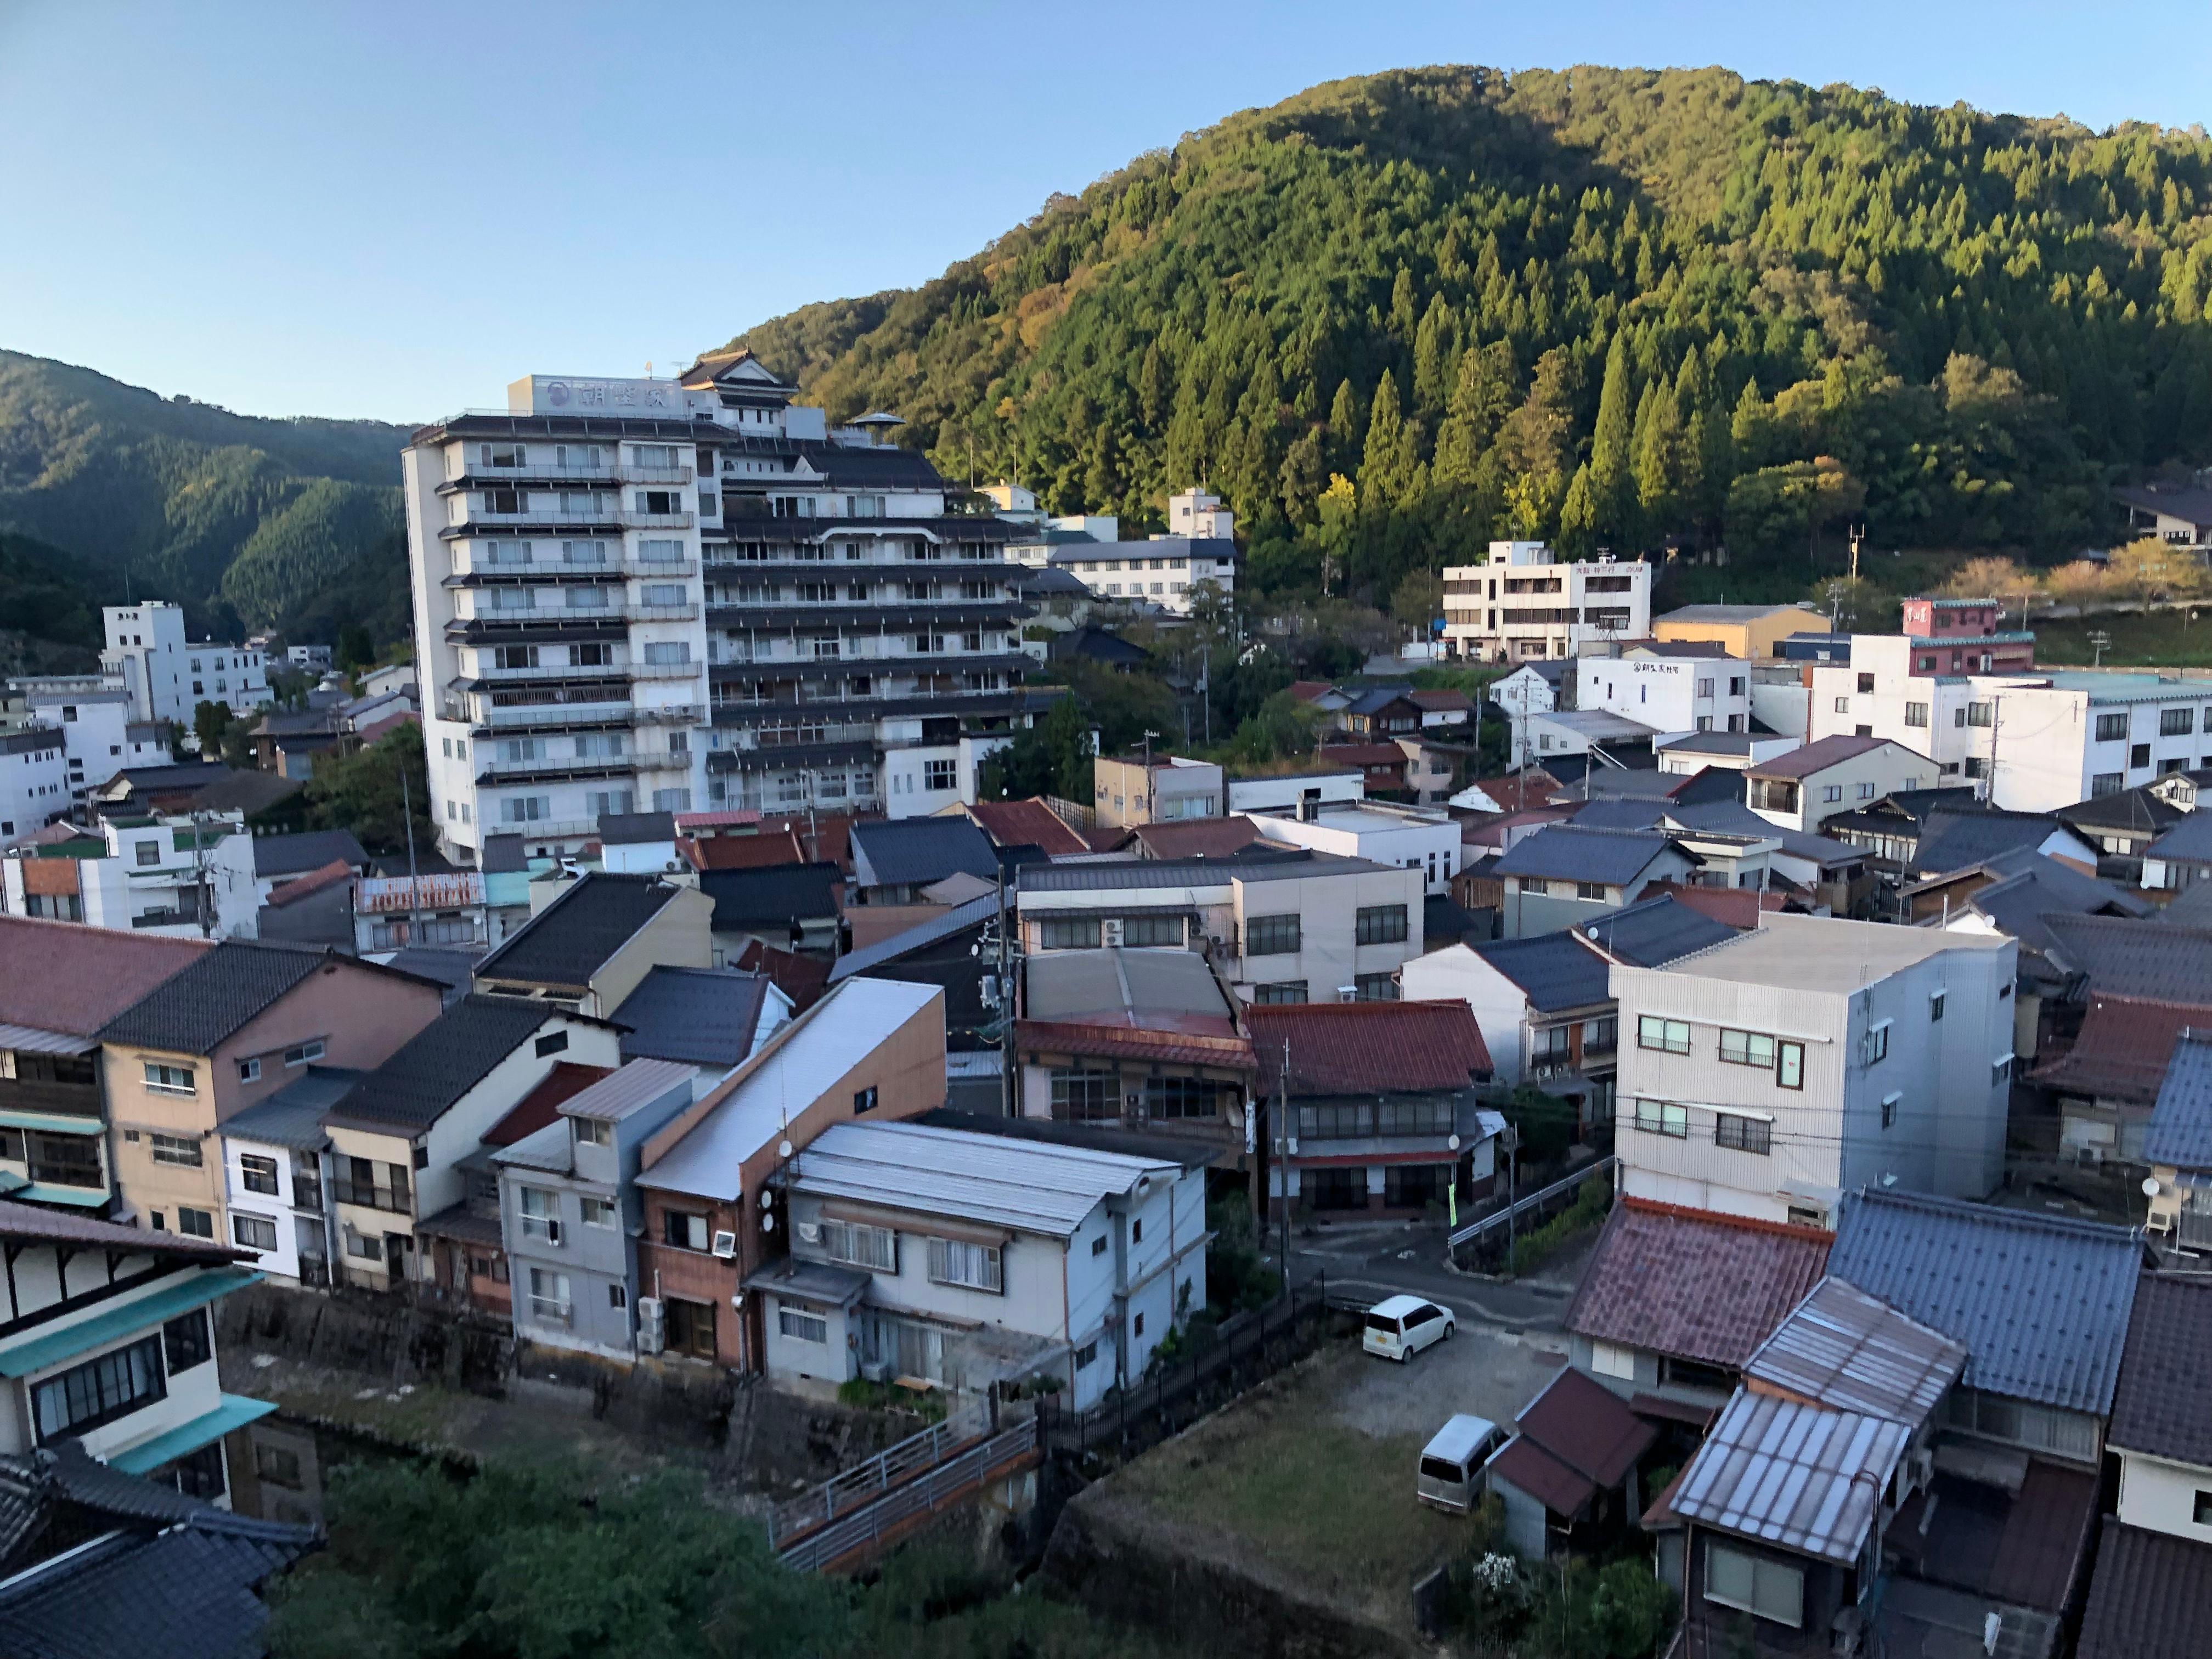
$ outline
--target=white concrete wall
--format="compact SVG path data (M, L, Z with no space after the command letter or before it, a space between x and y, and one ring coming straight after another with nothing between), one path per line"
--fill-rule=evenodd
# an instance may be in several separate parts
M1517 1086L1524 1078L1530 1011L1525 993L1466 945L1457 944L1407 962L1400 977L1406 1000L1460 1000L1472 1010L1491 1057L1495 1080L1508 1087Z
M2123 1449L2118 1452L2121 1469L2117 1516L2123 1523L2212 1546L2212 1527L2198 1523L2193 1519L2197 1493L2212 1490L2212 1469L2169 1461Z

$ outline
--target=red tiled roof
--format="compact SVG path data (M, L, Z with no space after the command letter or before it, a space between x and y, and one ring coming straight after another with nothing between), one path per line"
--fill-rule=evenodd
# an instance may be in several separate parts
M1086 854L1092 849L1082 836L1060 818L1040 798L1022 800L975 803L964 809L999 847L1035 845L1051 855Z
M797 837L787 830L753 834L720 833L704 837L689 836L678 840L678 848L696 870L744 870L807 862Z
M205 940L162 938L62 921L0 915L0 1022L88 1037L211 948ZM23 965L33 963L37 971L23 971Z
M544 1079L479 1138L483 1143L498 1146L510 1146L555 1121L559 1105L611 1073L614 1068L567 1061L557 1061Z
M1136 827L1134 836L1152 859L1164 860L1198 857L1225 857L1262 838L1249 817L1243 816L1154 823Z
M1102 1019L1095 1021L1018 1021L1017 1042L1024 1049L1128 1058L1132 1060L1218 1066L1243 1071L1258 1069L1252 1042L1243 1037L1155 1029L1137 1029Z
M1760 910L1778 912L1784 908L1784 894L1771 890L1763 894L1755 889L1698 886L1660 880L1646 885L1643 896L1668 896L1709 917L1741 930L1748 931L1756 926Z
M1092 853L1106 853L1121 850L1134 838L1134 830L1126 826L1105 826L1078 831L1086 845L1086 850Z
M1833 1237L1821 1230L1729 1216L1623 1197L1608 1220L1565 1321L1566 1329L1585 1337L1723 1366L1739 1367L1821 1277Z
M1890 740L1847 734L1835 734L1802 745L1768 761L1746 769L1746 776L1785 779L1801 779L1883 745Z
M748 944L733 965L745 971L763 974L792 1000L793 1015L803 1012L823 997L828 988L830 963L769 945L757 939Z
M2029 1079L2050 1088L2146 1105L2156 1100L2179 1033L2187 1029L2212 1033L2212 1007L2106 994L2094 994L2076 1039L2068 1052L2031 1073Z
M338 859L273 886L265 903L270 907L281 908L325 889L338 882L350 880L354 873L352 866L343 859Z
M788 830L797 835L805 861L834 861L849 875L852 870L849 832L855 821L869 821L881 815L864 814L858 820L852 815L818 815L811 825L805 814L763 817L759 823L763 834Z
M357 728L355 736L362 744L372 744L403 724L411 724L420 726L420 716L411 708L397 712L373 721L367 726ZM280 740L279 747L284 746Z
M1259 1055L1264 1088L1271 1097L1279 1093L1286 1041L1292 1092L1328 1094L1461 1090L1492 1072L1492 1061L1470 1007L1462 1000L1259 1005L1244 1009L1246 1025Z
M1516 1419L1519 1438L1512 1444L1524 1448L1506 1476L1559 1514L1572 1515L1580 1508L1580 1501L1559 1504L1553 1498L1586 1500L1592 1489L1618 1487L1657 1437L1656 1427L1638 1417L1619 1396L1582 1372L1569 1367L1561 1370ZM1531 1450L1542 1454L1542 1462L1528 1455ZM1533 1479L1549 1492L1528 1484Z
M1299 702L1310 704L1333 690L1334 687L1327 682L1297 681L1287 688L1292 696Z

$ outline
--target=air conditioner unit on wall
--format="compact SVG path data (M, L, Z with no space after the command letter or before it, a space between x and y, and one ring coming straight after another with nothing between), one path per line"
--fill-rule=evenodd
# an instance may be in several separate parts
M1122 920L1119 918L1109 918L1103 921L1103 944L1107 947L1119 946L1123 943L1122 928Z
M655 1297L639 1297L636 1303L638 1322L636 1346L641 1354L659 1354L665 1347L665 1308L661 1299Z

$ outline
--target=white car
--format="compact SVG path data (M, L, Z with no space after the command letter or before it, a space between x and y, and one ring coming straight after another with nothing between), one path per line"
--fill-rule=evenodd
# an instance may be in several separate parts
M1454 1335L1456 1323L1451 1312L1420 1297L1399 1294L1371 1306L1365 1316L1362 1347L1365 1352L1403 1363L1422 1349Z

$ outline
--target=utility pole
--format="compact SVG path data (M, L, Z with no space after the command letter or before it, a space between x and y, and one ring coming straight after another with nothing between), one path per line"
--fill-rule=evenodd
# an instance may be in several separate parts
M1863 522L1853 524L1850 530L1850 559L1849 570L1850 579L1855 588L1859 577L1859 557L1861 546L1865 532Z
M1009 943L1006 923L1005 865L1000 861L997 872L997 942L1000 1013L1001 1026L1002 1109L1007 1117L1019 1116L1016 1095L1015 996L1010 972Z
M1509 1123L1499 1138L1501 1149L1505 1154L1507 1161L1508 1197L1508 1252L1506 1267L1510 1275L1513 1272L1516 1249L1517 1223L1516 1214L1516 1168L1520 1141L1517 1127Z
M213 928L212 902L207 865L204 827L208 815L204 810L191 814L198 908L204 938L211 937Z
M1143 732L1144 758L1146 784L1146 823L1153 822L1155 814L1155 791L1153 782L1151 751L1152 740L1162 734L1148 728Z
M1290 1045L1286 1036L1283 1042L1283 1064L1277 1098L1280 1117L1279 1140L1284 1153L1279 1162L1277 1182L1279 1195L1280 1255L1283 1291L1287 1297L1291 1291L1290 1228L1291 1159L1295 1143L1291 1125Z
M403 792L403 820L405 831L409 865L410 894L408 944L420 945L420 893L411 809L411 793L404 753L398 764Z
M2102 650L2111 647L2111 641L2109 634L2104 630L2099 629L2088 634L2088 642L2093 646L2093 668L2100 667Z

